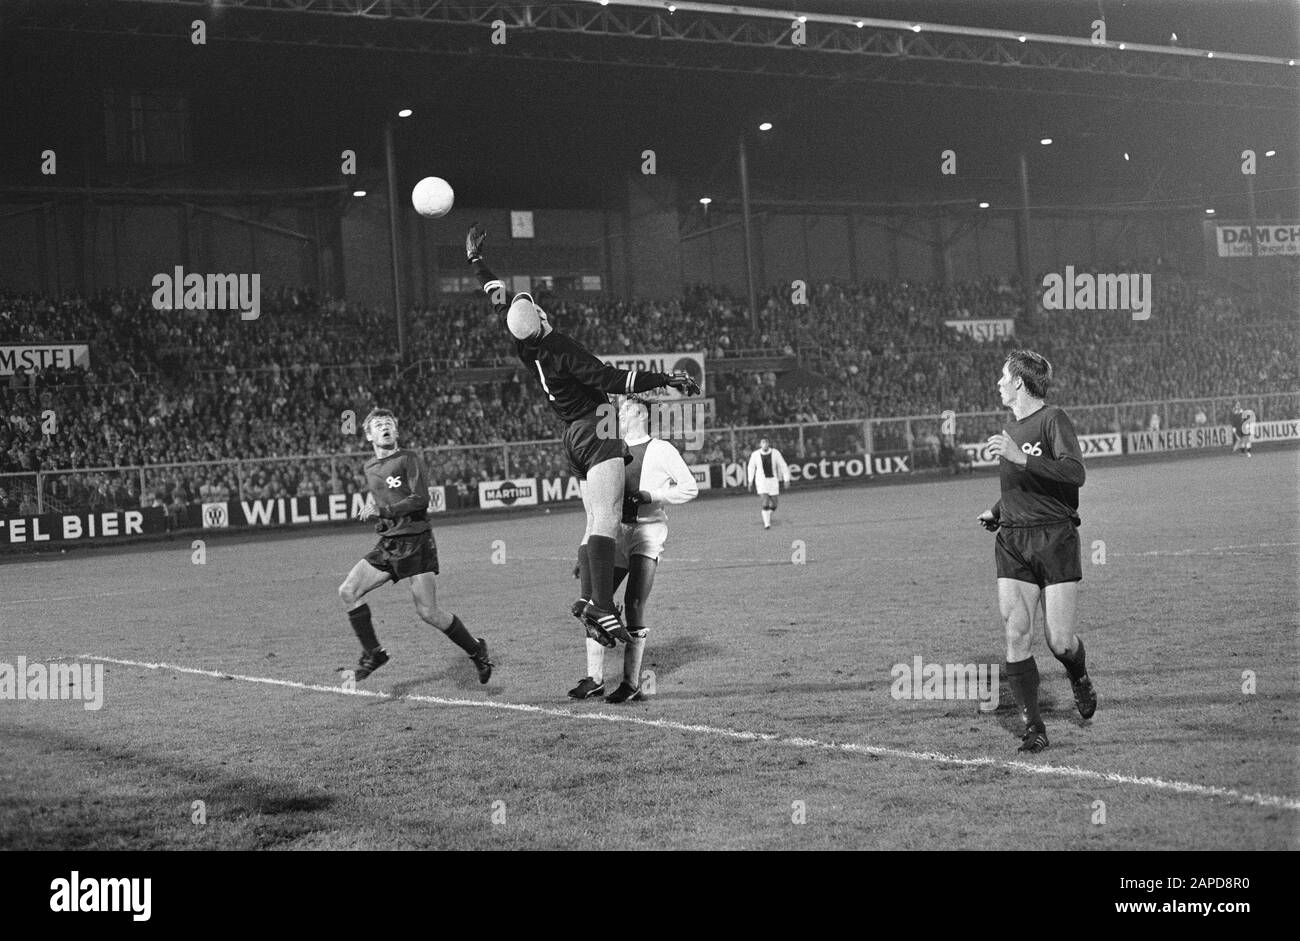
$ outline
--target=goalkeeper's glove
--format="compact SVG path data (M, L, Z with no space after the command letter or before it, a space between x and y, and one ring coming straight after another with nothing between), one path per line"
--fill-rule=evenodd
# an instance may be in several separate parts
M687 396L695 396L700 394L700 388L697 382L687 373L683 371L678 371L669 375L665 385L678 391Z
M486 231L476 222L471 225L466 237L465 248L468 263L472 265L477 264L482 259L482 246L486 238Z
M640 505L651 503L652 499L648 491L640 490L634 493L625 495L622 508L622 522L629 525L636 522Z
M1000 518L995 514L993 510L986 511L977 518L978 522L989 532L996 532L1000 526Z

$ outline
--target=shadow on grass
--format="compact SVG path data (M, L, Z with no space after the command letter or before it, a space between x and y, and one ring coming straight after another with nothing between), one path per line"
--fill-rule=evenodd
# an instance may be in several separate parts
M684 666L712 658L722 651L721 647L703 642L694 637L678 637L656 644L653 629L649 635L643 660L643 669L654 670L658 681Z
M7 763L9 773L0 794L0 842L12 849L157 849L192 848L261 849L283 845L334 825L322 813L331 809L336 799L321 789L201 762L163 758L148 751L104 745L84 736L11 727L1 732L19 757ZM196 799L203 801L207 824L198 826L191 819Z

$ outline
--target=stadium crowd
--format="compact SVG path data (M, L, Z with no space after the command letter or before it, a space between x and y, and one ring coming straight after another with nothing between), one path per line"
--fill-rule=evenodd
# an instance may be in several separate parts
M104 468L49 476L45 496L63 507L184 506L192 501L337 492L361 487L363 458L301 458L364 451L359 421L373 404L398 410L404 443L439 450L433 468L438 481L468 493L480 479L563 474L564 462L554 445L502 448L508 442L554 439L560 429L544 400L513 366L508 343L480 297L459 297L411 312L409 337L417 361L403 370L388 317L337 299L287 287L264 299L260 318L247 322L225 312L154 310L148 291L122 291L62 297L0 294L0 345L83 342L91 351L85 368L19 370L0 380L0 473ZM1164 271L1156 278L1151 320L1135 322L1122 312L1046 311L1017 315L1020 290L1014 279L985 278L946 289L913 281L811 284L805 303L794 303L787 287L763 295L755 329L741 301L699 286L670 303L541 297L557 327L601 354L698 350L708 354L707 394L716 398L718 423L737 427L996 410L994 387L1006 350L1019 344L1037 349L1055 363L1059 381L1052 398L1071 407L1113 402L1296 390L1296 331L1257 317L1240 299L1193 278ZM945 320L1015 318L1015 337L981 342L945 326ZM0 512L11 516L32 508L30 491L0 477ZM808 455L864 446L860 435L807 435ZM919 423L912 438L894 445L937 450L935 431ZM744 367L755 354L799 368L764 371ZM720 435L711 435L701 461L728 459ZM1093 430L1129 430L1147 419L1144 413ZM472 366L492 378L463 381L455 371ZM143 474L112 469L151 465Z

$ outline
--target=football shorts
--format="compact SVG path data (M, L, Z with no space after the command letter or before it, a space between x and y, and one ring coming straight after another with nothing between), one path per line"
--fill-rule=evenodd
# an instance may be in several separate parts
M660 558L665 546L668 533L667 522L645 522L647 523L620 524L616 538L615 561L616 567L628 569L631 555L641 555L656 560Z
M619 458L626 464L631 462L632 456L626 444L621 437L602 436L598 433L601 422L600 416L594 413L572 422L565 429L563 440L571 473L581 480L585 480L590 469L608 460Z
M1082 577L1081 548L1076 525L1069 521L1030 527L1001 527L998 531L995 544L997 577L1037 584L1041 588L1054 584L1080 581Z
M389 575L393 582L425 572L439 573L439 564L436 544L432 532L426 531L418 534L382 538L373 550L365 556L365 561Z

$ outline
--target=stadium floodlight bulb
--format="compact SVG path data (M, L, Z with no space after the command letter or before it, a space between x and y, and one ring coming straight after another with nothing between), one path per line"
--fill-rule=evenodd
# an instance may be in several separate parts
M404 108L397 113L400 118L406 118L411 117L413 113L412 109Z
M1296 60L1292 59L1288 61L1288 66L1295 66L1295 61Z
M1128 152L1124 152L1123 157L1126 162L1130 161L1130 155Z
M1027 37L1025 35L1021 35L1017 38L1019 42L1024 43L1027 41Z
M985 201L981 201L977 206L981 209L986 209L990 207L989 203Z
M772 122L764 122L759 125L759 131L770 131L773 127Z
M1120 51L1124 51L1126 49L1126 45L1125 43L1121 43L1117 46Z
M366 196L367 192L364 190L355 190L352 194L353 197L361 198Z
M670 4L668 7L668 12L671 14L675 13L677 9L676 5Z
M800 15L798 18L799 22L804 23L808 22L807 21L807 17L804 15Z
M711 204L712 200L711 197L704 196L699 199L699 203L707 208Z
M1271 149L1265 152L1265 157L1272 157L1276 155L1276 150Z
M1205 210L1206 214L1210 215L1214 215L1215 214L1215 210L1213 208L1209 208Z
M860 20L855 21L855 26L860 29L864 27L864 22Z
M1207 58L1213 58L1215 54L1211 51L1207 53Z
M911 28L913 32L919 33L923 30L920 24L913 24Z
M1040 144L1044 146L1048 146L1053 143L1053 139L1049 137L1045 137L1040 140Z

